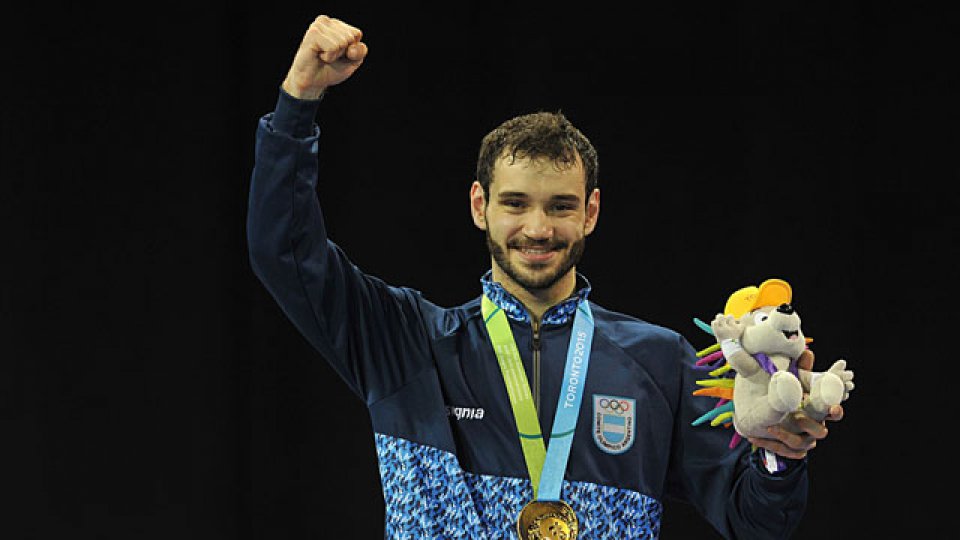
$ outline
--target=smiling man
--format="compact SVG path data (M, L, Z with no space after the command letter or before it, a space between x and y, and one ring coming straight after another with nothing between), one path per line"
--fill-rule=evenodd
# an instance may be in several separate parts
M561 114L533 113L509 120L487 135L482 142L477 170L477 179L471 187L470 195L472 216L477 227L486 232L487 244L492 257L492 279L513 293L537 319L549 307L558 303L573 292L576 280L575 267L584 250L585 239L595 228L599 214L599 190L597 186L597 155L588 139Z
M360 67L368 51L359 28L322 15L309 26L284 82L274 111L260 119L249 202L248 236L252 269L298 329L368 407L375 435L385 506L386 538L657 538L665 498L688 501L726 538L784 538L796 527L805 507L807 486L806 453L827 434L822 424L810 422L802 434L778 433L756 443L787 458L784 470L769 473L746 445L731 452L724 432L690 427L713 404L693 397L696 353L678 333L604 308L588 299L592 285L576 269L588 236L596 229L600 207L597 154L589 140L560 113L535 112L507 120L483 138L469 201L473 221L486 235L492 267L479 278L479 296L457 307L439 307L411 288L392 286L359 270L327 235L317 194L319 129L314 120L325 89L346 80Z

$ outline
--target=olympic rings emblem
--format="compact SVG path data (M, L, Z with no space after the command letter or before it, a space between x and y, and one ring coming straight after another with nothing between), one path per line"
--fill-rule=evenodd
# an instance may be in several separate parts
M627 401L622 401L614 399L601 398L598 403L601 408L611 410L618 413L627 413L630 409L630 403Z
M595 442L602 451L611 454L622 454L630 449L636 437L636 413L632 410L637 407L636 399L612 395L593 394L593 401L594 408L592 433Z

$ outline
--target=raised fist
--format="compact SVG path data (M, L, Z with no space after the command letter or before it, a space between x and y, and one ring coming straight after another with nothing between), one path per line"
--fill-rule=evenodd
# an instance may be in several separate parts
M362 41L362 31L337 19L322 15L315 19L306 32L282 86L287 93L299 99L317 99L327 87L341 83L348 78L360 67L369 49Z

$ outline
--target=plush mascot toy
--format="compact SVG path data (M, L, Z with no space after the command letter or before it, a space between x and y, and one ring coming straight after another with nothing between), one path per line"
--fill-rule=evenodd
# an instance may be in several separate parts
M794 432L800 431L791 424L798 411L818 421L823 421L831 407L847 399L853 387L853 372L846 369L846 360L837 360L826 372L814 372L798 368L798 360L811 341L802 334L800 317L792 305L792 290L788 282L778 279L768 279L758 286L745 287L734 292L728 299L723 313L717 314L709 326L697 318L693 322L716 338L716 344L698 353L700 368L710 370L711 379L696 381L702 388L693 394L721 398L716 407L692 423L697 426L710 420L712 426L732 424L736 432L730 444L731 448L743 437L770 437L766 430L770 426L779 424Z

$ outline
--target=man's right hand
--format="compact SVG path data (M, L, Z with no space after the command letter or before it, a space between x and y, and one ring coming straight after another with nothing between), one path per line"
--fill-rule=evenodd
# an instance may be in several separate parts
M361 65L368 51L367 45L362 42L362 31L339 20L321 14L309 27L294 58L293 63L282 85L283 89L297 99L318 99L326 88L340 83L350 77Z

